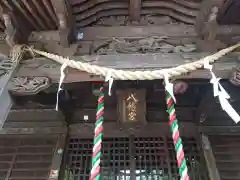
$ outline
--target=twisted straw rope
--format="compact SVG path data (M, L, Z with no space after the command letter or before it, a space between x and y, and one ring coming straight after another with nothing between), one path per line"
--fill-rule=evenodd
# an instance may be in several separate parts
M69 67L92 74L99 75L105 77L107 76L110 71L111 73L111 77L117 80L146 80L163 79L166 74L169 78L172 77L177 76L202 68L205 63L206 62L213 63L228 53L234 50L238 47L240 46L240 44L236 44L236 45L229 47L218 52L212 55L206 57L194 62L186 64L171 68L149 71L130 71L118 70L110 68L102 67L95 65L91 65L91 64L73 60L60 56L42 51L34 49L29 47L27 48L31 53L35 53L44 56L57 62L61 64L62 64L66 63Z

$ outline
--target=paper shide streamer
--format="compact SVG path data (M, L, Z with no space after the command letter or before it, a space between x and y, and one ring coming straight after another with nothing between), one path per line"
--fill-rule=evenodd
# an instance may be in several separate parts
M222 108L232 119L235 123L238 123L240 121L240 117L239 115L231 105L228 100L229 98L230 100L230 96L219 82L221 78L217 78L212 69L212 65L210 65L207 56L205 59L204 68L209 70L211 74L212 78L211 77L210 83L213 84L213 91L214 97L218 97L220 104Z

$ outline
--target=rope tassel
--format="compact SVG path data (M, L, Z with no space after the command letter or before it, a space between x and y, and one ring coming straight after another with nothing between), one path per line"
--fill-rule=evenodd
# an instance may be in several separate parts
M171 130L173 141L175 148L176 155L178 168L179 168L180 179L183 180L189 180L188 171L188 170L185 157L182 143L182 139L181 139L179 130L178 121L176 117L176 113L174 105L174 102L170 94L166 91L166 95L167 111L169 115L169 125Z
M104 112L104 90L103 86L101 86L99 92L97 109L95 127L95 132L93 144L92 164L91 174L90 176L90 180L100 180L100 174L101 170L100 165L100 160L102 155L101 151L102 145L102 136L103 128Z

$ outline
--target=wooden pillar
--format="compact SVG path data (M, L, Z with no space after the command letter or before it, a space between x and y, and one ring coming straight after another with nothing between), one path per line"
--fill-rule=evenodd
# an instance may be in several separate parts
M65 134L60 134L58 138L58 139L54 153L52 161L52 163L49 176L48 180L57 180L59 179L59 175L61 167L61 165L64 153L65 145L66 141L67 133Z
M18 64L18 62L14 62L6 57L6 59L4 58L0 59L0 127L1 129L3 125L6 120L11 108L13 104L12 98L11 97L8 91L8 85L17 68ZM17 16L14 16L14 12L12 12L8 10L0 5L0 16L3 18L5 26L5 39L7 44L11 47L12 47L17 44L23 42L24 38L23 34L21 34L20 29L19 25L18 27L19 22L17 20Z
M212 151L211 145L210 143L207 135L202 135L202 147L206 163L210 179L211 180L221 180L220 177L216 164L216 161L214 155Z
M6 120L11 108L13 104L12 98L11 97L8 91L8 85L11 79L14 74L18 64L16 63L11 63L10 64L11 60L2 60L2 62L10 62L8 63L2 63L1 65L1 59L0 62L0 70L4 70L4 74L0 75L0 129L1 129L3 125ZM4 65L9 65L12 67L9 69L4 69Z
M141 11L141 6L142 0L129 0L129 19L132 21L140 21Z

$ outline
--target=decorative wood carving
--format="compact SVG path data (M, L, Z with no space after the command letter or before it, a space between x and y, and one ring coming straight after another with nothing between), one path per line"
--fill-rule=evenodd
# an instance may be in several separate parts
M120 124L129 128L136 128L136 126L142 126L146 124L146 113L145 90L129 89L127 90L117 91L118 99L118 121Z
M10 90L13 94L20 95L29 95L36 94L43 90L47 88L51 85L50 80L49 78L45 77L14 77L12 80L12 86Z
M94 47L93 52L93 53L100 54L106 54L127 53L137 53L135 52L142 53L158 53L156 52L163 53L169 53L192 52L196 51L196 45L194 44L182 44L180 43L175 45L170 43L168 43L168 37L162 37L154 36L152 37L136 39L119 39L115 38L111 41L107 41L101 45L97 46L99 47Z
M169 24L176 23L176 20L171 18L172 17L166 16L160 16L152 15L148 15L146 16L141 16L138 21L136 21L135 20L134 25L142 26L153 25L164 25ZM98 26L125 26L132 25L132 22L130 21L128 16L111 16L109 17L104 17L102 18L98 21L93 24L93 26L97 27Z
M3 60L1 57L0 62L0 77L5 74L9 72L13 67L14 64L13 64L11 60L7 59L7 58L6 56Z

